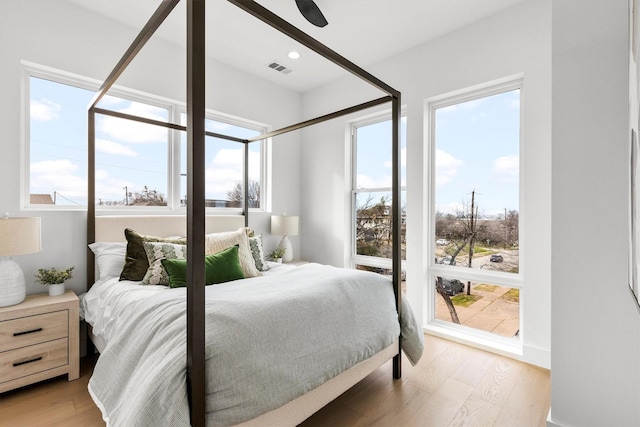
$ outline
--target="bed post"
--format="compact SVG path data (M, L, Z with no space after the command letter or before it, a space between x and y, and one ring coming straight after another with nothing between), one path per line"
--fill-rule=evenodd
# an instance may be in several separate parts
M93 106L88 109L88 133L87 156L88 160L87 179L88 188L87 207L87 245L94 243L95 239L95 167L95 110ZM95 270L94 255L90 248L87 246L87 290L91 287L95 280Z
M243 209L244 221L245 227L248 227L249 207L249 184L249 142L248 140L243 143L244 166L243 183Z
M187 387L190 404L190 418L192 427L200 427L205 425L206 412L205 391L205 312L204 308L205 290L205 268L204 263L205 241L205 72L205 0L187 0L187 158L187 242L188 259L187 264L187 339Z
M402 256L401 223L402 206L401 205L401 155L400 132L401 108L401 96L399 92L393 95L392 102L392 175L392 207L393 211L392 216L393 264L393 285L396 301L396 307L399 318L400 318L402 306L401 302L402 294L401 286L402 274L401 270ZM397 379L401 378L401 341L399 341L398 355L393 358L393 377Z

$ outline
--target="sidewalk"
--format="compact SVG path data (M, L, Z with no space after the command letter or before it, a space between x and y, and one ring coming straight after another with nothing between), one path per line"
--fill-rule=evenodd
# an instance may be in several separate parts
M471 295L482 297L467 307L455 305L456 310L461 324L477 329L512 338L519 331L519 304L509 293L511 288L492 285L476 284L471 285ZM451 321L450 313L441 295L436 294L436 318L445 321ZM459 295L466 295L466 290Z

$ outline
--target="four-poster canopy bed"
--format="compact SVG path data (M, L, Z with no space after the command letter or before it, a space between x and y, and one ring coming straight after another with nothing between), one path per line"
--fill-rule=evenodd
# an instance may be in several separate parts
M374 354L360 354L360 358L330 374L326 374L322 384L311 384L311 390L303 389L284 401L277 403L275 411L267 408L267 413L255 419L256 413L243 417L258 425L299 423L389 359L393 358L393 378L401 378L401 351L404 342L412 351L411 359L419 358L422 350L421 334L408 307L401 299L400 174L399 124L400 120L400 93L252 0L227 0L230 2L384 92L387 96L245 140L205 131L205 90L205 53L204 46L205 24L205 0L187 0L187 126L182 126L111 111L97 106L120 75L180 0L163 0L153 15L100 88L90 105L88 117L89 189L87 231L88 242L94 251L88 251L88 283L97 282L85 298L86 310L92 301L98 305L100 313L87 316L97 319L94 329L101 329L105 335L113 335L113 344L97 344L100 350L107 349L100 357L90 384L90 392L106 418L110 417L104 393L101 397L94 378L100 374L102 360L112 358L116 363L120 357L128 358L118 351L125 352L134 345L123 337L115 338L117 328L109 329L114 324L134 323L143 318L137 318L138 313L126 315L131 319L114 321L103 318L104 313L121 310L130 312L141 309L140 300L157 299L158 306L164 305L169 308L161 315L153 314L164 322L171 316L178 318L186 309L186 394L188 398L189 416L187 423L198 427L212 422L210 414L212 403L206 399L207 387L213 388L206 365L212 357L205 341L213 332L205 327L205 319L212 317L210 296L213 292L219 300L228 297L217 292L236 292L241 286L232 281L233 287L222 284L205 288L208 278L208 268L204 257L191 256L186 263L186 297L182 292L182 304L186 300L186 306L181 305L174 300L170 303L161 299L170 293L158 291L155 287L137 287L133 304L125 309L111 301L96 303L99 295L114 294L113 298L119 302L123 297L116 292L130 284L113 278L96 281L94 262L95 245L124 240L123 230L127 228L135 230L143 235L160 236L186 236L186 241L175 241L184 244L184 252L194 254L212 253L209 233L241 231L248 225L248 145L253 142L273 137L388 102L392 103L392 156L393 164L392 193L392 237L393 243L392 286L388 286L388 279L371 273L343 270L340 275L355 275L354 281L358 282L364 273L366 280L366 293L352 295L346 300L358 303L367 295L376 293L375 289L392 288L387 294L390 306L385 301L385 290L380 290L381 300L369 300L370 307L365 307L362 316L368 320L359 323L372 323L379 333L389 325L376 324L376 319L385 317L382 306L391 307L391 324L385 334L395 334L395 338L374 350ZM137 217L133 216L96 216L95 205L95 124L96 114L113 116L187 132L187 204L186 227L184 217L168 216ZM244 192L243 215L231 216L207 216L205 212L204 164L205 136L212 136L238 142L244 144ZM304 288L324 287L323 281L309 278L308 273L321 267L326 268L317 275L332 276L334 272L331 267L312 264L304 274L291 270L278 274L278 280L283 282L304 280ZM259 311L270 303L270 296L257 291L269 275L265 273L263 277L240 280L261 298L251 306L251 312ZM101 277L106 269L98 255L95 260ZM286 305L311 304L306 300L287 301ZM353 305L343 307L353 317L358 309ZM237 423L238 417L230 420L215 420L225 425ZM341 302L328 296L328 300L336 307ZM252 301L253 295L242 296L243 302ZM120 374L137 378L135 371ZM275 318L275 327L287 318ZM278 342L276 346L291 347L287 342ZM353 341L352 331L343 333ZM108 368L104 368L104 377L109 377ZM176 312L176 305L183 307L182 312ZM291 287L282 293L289 293L286 298L290 298ZM115 352L109 353L109 346L117 348ZM291 317L290 322L305 322ZM363 349L354 349L355 353L363 353ZM268 288L272 289L277 286L270 282ZM242 304L233 310L244 310ZM271 314L264 312L264 318L269 318ZM152 334L159 335L162 331L155 330ZM237 252L243 252L242 242ZM300 382L294 377L290 381L294 383ZM243 334L238 331L234 339ZM145 251L150 243L145 241ZM258 319L256 323L262 323L264 319ZM117 424L115 415L111 421ZM254 361L249 366L260 364ZM333 309L325 307L327 313ZM101 336L95 336L97 343ZM292 365L291 370L296 371L296 367ZM232 359L224 363L234 363ZM323 350L315 348L316 353ZM370 313L375 307L376 313ZM113 373L114 379L119 374ZM181 352L184 347L178 346Z

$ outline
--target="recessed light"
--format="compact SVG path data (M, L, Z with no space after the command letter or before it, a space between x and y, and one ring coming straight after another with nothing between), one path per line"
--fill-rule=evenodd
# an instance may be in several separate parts
M288 57L291 59L298 59L300 58L300 54L296 51L292 51L288 53Z

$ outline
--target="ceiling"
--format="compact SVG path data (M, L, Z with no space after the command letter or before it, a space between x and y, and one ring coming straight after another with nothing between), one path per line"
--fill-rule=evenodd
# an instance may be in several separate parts
M526 0L315 0L329 22L325 28L318 28L308 23L300 14L294 0L257 0L262 5L364 69L380 61L509 8ZM207 22L207 55L229 65L298 92L305 92L343 76L346 72L293 41L224 0L206 0ZM161 2L157 0L65 0L139 30ZM162 25L155 36L181 45L185 45L185 1L182 1ZM266 66L274 60L293 71L285 75ZM301 59L290 60L287 55L292 49L301 53Z

